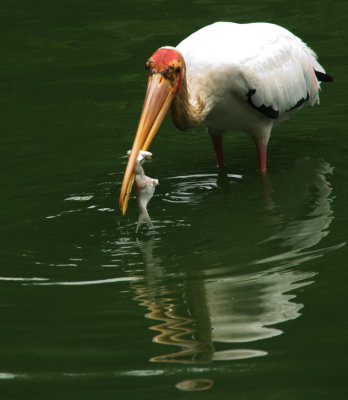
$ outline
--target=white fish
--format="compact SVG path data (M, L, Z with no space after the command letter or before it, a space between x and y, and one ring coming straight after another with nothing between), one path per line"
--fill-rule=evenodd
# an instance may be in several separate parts
M140 225L145 222L151 227L153 226L152 222L149 216L147 209L147 205L152 197L155 191L155 187L159 184L158 180L146 176L142 165L146 159L151 158L152 153L145 151L140 151L134 168L135 175L136 191L136 197L140 214L139 217L136 232L138 232ZM130 151L128 151L127 155L130 155Z

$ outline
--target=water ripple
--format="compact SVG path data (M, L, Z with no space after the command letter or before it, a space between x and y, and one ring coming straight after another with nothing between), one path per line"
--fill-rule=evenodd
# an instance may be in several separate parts
M131 277L121 277L105 279L100 280L80 281L73 281L67 282L69 281L54 282L36 283L36 285L41 286L81 286L96 285L113 283L124 282L135 281L139 279L138 277L133 276Z
M76 195L68 196L70 197L63 199L66 201L87 201L91 200L94 196L93 194L89 195L85 195L81 196Z
M43 281L47 281L50 280L46 278L36 277L29 278L25 277L0 277L0 281L4 281L19 282L36 282Z
M163 196L163 201L171 203L178 203L176 204L188 203L195 204L201 202L201 196L208 194L208 191L219 187L219 174L192 174L188 175L182 175L164 178L171 181L171 191ZM242 175L230 174L226 174L223 178L228 180L228 183L235 183L237 181L242 179Z

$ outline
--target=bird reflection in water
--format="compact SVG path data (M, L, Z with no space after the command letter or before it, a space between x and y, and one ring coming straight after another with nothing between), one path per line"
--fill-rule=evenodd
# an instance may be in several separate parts
M303 305L295 301L295 290L312 283L317 272L301 270L294 267L314 258L322 256L327 252L342 247L344 243L329 247L312 249L329 233L328 229L333 218L330 195L331 189L328 179L332 173L332 169L326 162L314 163L309 160L300 160L293 170L284 173L289 175L289 183L291 175L302 176L296 182L296 187L290 188L296 192L295 200L290 204L287 200L290 186L283 175L266 196L272 196L272 211L266 210L269 236L257 244L262 247L274 242L273 253L248 261L238 273L228 265L192 269L188 266L183 268L182 278L168 279L165 263L155 254L156 240L152 239L139 241L145 269L143 279L130 283L136 293L135 299L149 311L145 317L157 322L150 328L156 332L153 342L173 347L165 354L152 356L150 361L158 362L194 364L207 363L217 360L234 360L267 355L255 342L274 337L283 333L277 324L298 318ZM182 390L202 390L210 388L213 382L208 379L205 383L191 380L181 382L176 386ZM289 218L288 215L294 215L294 209L298 211L299 218ZM304 206L310 211L302 216ZM274 247L279 251L274 253Z

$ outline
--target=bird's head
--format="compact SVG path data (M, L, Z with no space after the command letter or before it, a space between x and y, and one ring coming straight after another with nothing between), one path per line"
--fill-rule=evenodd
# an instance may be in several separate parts
M142 112L125 173L122 185L119 204L123 214L126 212L129 198L134 179L134 175L133 170L140 150L147 150L156 134L172 102L180 88L185 66L183 58L179 51L171 47L162 47L153 54L146 63L146 68L148 72L148 83Z

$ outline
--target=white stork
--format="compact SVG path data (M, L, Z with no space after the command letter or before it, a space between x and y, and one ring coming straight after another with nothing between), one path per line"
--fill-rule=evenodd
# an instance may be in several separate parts
M120 198L120 208L125 214L134 178L134 166L140 150L147 150L156 133L167 111L171 106L171 115L174 125L181 130L191 129L200 123L204 124L211 138L216 155L218 166L223 167L224 163L222 144L222 136L229 129L241 130L250 134L256 143L260 171L264 172L266 168L267 145L273 125L280 123L306 104L313 105L319 101L320 81L332 81L332 77L326 73L322 66L317 62L316 55L303 41L284 28L270 23L260 23L240 24L228 22L217 22L199 30L182 41L176 48L167 46L159 48L146 63L148 74L148 86L140 120L123 181Z

